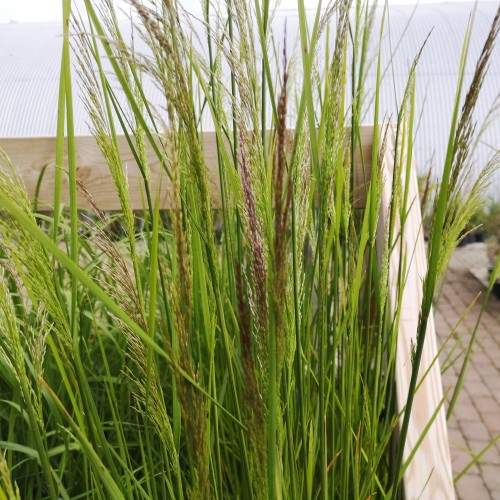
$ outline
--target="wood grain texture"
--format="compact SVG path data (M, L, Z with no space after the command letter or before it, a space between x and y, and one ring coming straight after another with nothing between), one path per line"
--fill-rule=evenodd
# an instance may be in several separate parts
M54 137L40 138L16 138L0 139L0 144L6 152L15 168L19 171L31 199L34 199L37 182L43 167L47 165L43 178L39 195L39 209L50 209L53 204L56 141ZM120 204L106 163L92 136L75 137L77 177L90 193L101 210L120 210ZM129 185L131 207L136 210L142 210L144 186L142 176L124 136L119 136L118 141L124 170L126 171ZM209 167L213 207L220 207L219 181L216 167L217 155L215 141L215 133L205 133L204 138L206 160ZM147 155L151 173L152 193L156 193L156 188L162 169L160 160L151 148L147 148ZM160 207L164 209L170 208L169 183L167 174L163 172L161 176L162 187L160 198ZM69 191L65 174L63 183L62 203L69 205ZM78 199L79 208L88 208L88 203L80 193ZM67 157L62 167L67 172Z
M14 167L19 171L31 199L35 198L36 186L43 168L47 165L42 181L39 193L39 210L50 209L53 204L56 141L54 137L34 137L32 138L8 138L0 139L0 144L9 156ZM77 177L90 193L101 210L120 210L120 203L112 182L108 167L93 137L89 136L75 137ZM365 190L363 180L369 179L371 163L371 142L372 127L366 127L361 130L362 149L356 152L354 170L355 185L354 202L356 207L363 207L365 203ZM132 153L125 138L121 135L118 140L123 166L127 174L129 186L131 207L136 210L143 209L143 180ZM216 141L214 132L204 132L201 137L211 186L213 208L220 208L220 192ZM156 188L161 169L161 162L150 147L146 150L151 173L152 193L156 193ZM169 183L167 174L161 176L162 185L160 203L160 209L170 209ZM62 203L69 205L69 193L65 174L63 184ZM79 208L89 208L84 196L78 195ZM67 172L67 158L62 167ZM362 167L361 156L363 158L365 170Z
M407 283L403 297L402 312L398 341L398 353L396 375L398 410L402 409L406 400L411 373L411 341L415 342L420 305L422 300L422 281L427 269L426 254L422 231L416 172L414 167L411 173L410 192L411 206L402 246L408 259L407 272ZM449 499L454 497L449 448L444 410L441 409L403 477L406 499ZM49 208L52 202L55 165L55 138L29 138L25 139L0 139L0 143L10 157L14 167L18 169L32 198L42 167L48 165L41 187L39 198L41 207ZM105 162L92 137L76 137L76 159L79 178L102 210L119 210L120 206ZM416 395L405 450L405 459L409 456L443 396L439 364L436 360ZM368 126L361 129L361 149L356 152L353 168L354 182L354 205L359 208L365 207L366 186L370 179L373 127ZM132 209L143 209L142 193L143 185L139 170L124 137L120 137L119 142L124 167L127 171ZM212 203L214 207L220 206L217 154L214 132L203 133L202 142L212 190ZM393 138L389 136L389 143L384 157L383 174L385 178L378 232L380 242L383 235L390 201L393 169ZM433 316L429 320L421 368L421 376L437 357L437 350ZM399 261L397 250L392 253L390 266L391 294L390 298L393 311L396 304L396 284ZM152 173L152 192L156 192L156 186L161 168L159 159L148 149L149 162ZM168 178L162 175L161 208L169 209ZM69 203L67 183L63 191L63 203ZM85 199L80 195L80 208L88 208Z
M397 344L396 377L397 411L402 412L407 399L412 370L411 351L412 343L416 345L416 337L423 294L423 280L427 271L427 258L423 234L416 168L412 162L409 183L408 214L403 234L391 255L389 266L389 298L392 311L396 310L398 298L396 294L401 249L405 266L406 285L401 300L401 312ZM455 498L447 427L444 407L442 406L406 471L404 477L404 493L407 500L421 499L438 500ZM419 388L415 395L404 451L403 461L406 461L417 445L433 415L443 399L443 393L433 313L431 312L428 322L426 338L419 373ZM394 134L389 130L389 138L382 168L385 179L383 190L378 232L379 255L382 254L383 238L392 191L394 156ZM401 180L404 187L405 174ZM400 222L396 232L400 229Z

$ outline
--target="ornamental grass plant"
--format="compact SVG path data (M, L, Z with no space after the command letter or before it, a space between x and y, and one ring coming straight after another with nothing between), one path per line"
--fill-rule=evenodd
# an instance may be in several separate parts
M381 54L376 55L377 80L371 108L367 100L366 79L369 47L384 35L386 7L380 26L375 24L375 7L364 1L340 0L311 12L298 0L299 40L275 39L272 28L274 8L269 1L204 2L202 18L192 18L176 0L149 2L131 0L133 38L124 37L111 0L85 1L86 12L71 12L70 0L63 0L64 16L56 162L53 213L36 212L9 158L2 152L0 176L0 439L0 498L177 498L394 498L400 493L404 469L403 450L434 293L450 256L499 163L498 153L473 181L467 158L475 133L473 113L500 23L500 10L488 34L469 89L463 85L471 25L465 35L446 160L433 203L423 301L412 353L413 373L404 414L396 411L394 381L399 310L391 310L390 293L400 294L405 286L405 258L401 258L397 291L389 289L388 266L411 204L401 179L409 175L415 130L418 53L409 69L406 90L390 127L380 106ZM73 67L77 71L94 138L107 164L122 209L112 217L100 209L77 176L72 103L76 97ZM373 155L358 160L371 174L365 188L366 207L356 204L354 164L362 145L361 118L368 108L372 124ZM143 210L134 211L118 139L124 133L141 175ZM202 116L209 116L215 130L217 194L215 203L205 151ZM387 144L395 177L387 220L379 221ZM162 97L162 106L154 107L146 96L146 82L152 82ZM62 206L61 193L65 176L70 194L70 206ZM149 168L152 156L163 165L159 176ZM93 208L85 217L78 213L79 199ZM377 252L377 231L383 225L383 252ZM167 192L169 211L160 211L160 198ZM119 221L120 234L109 229Z

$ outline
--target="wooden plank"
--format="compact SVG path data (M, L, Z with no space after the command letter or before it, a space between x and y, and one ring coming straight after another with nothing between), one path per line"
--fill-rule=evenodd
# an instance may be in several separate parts
M43 167L47 165L39 194L39 206L41 210L50 208L53 203L56 139L52 137L40 138L14 138L0 139L0 143L10 158L13 165L21 174L30 198L34 199L36 185ZM120 203L112 182L108 167L92 136L75 137L76 162L78 178L90 193L101 210L120 210ZM143 209L143 180L132 153L124 136L119 136L118 140L123 166L126 171L129 185L131 207L136 210ZM160 161L151 148L147 148L147 155L151 173L152 192L155 192L161 169ZM205 153L208 165L216 165L217 156L214 133L205 133L204 137ZM213 206L217 209L220 205L220 194L218 172L214 167L209 169ZM168 194L168 176L163 172L160 207L164 209L170 208L170 198ZM69 205L69 192L65 175L62 193L62 203ZM84 196L79 194L78 203L80 209L89 208ZM67 171L67 157L62 168Z
M411 346L416 343L416 333L418 328L419 314L423 296L423 280L427 271L427 260L422 225L416 169L412 161L409 186L409 211L405 226L403 241L399 242L390 257L389 272L389 297L392 311L396 310L399 261L401 245L406 263L406 285L403 293L397 345L396 376L397 410L402 411L406 402L412 369L411 354ZM434 500L455 498L447 427L444 407L441 408L404 475L404 493L406 499L430 499ZM443 391L436 339L434 317L432 312L428 321L426 338L419 373L419 382L428 369L432 365L415 396L404 451L404 462L409 457L443 398ZM392 190L394 157L394 131L390 131L382 169L385 180L383 189L377 241L380 256L383 250L383 240Z
M39 194L39 209L50 209L53 203L53 195L56 141L54 137L35 137L33 138L8 138L0 139L0 143L10 158L13 165L21 174L30 198L34 200L37 183L43 168L47 164ZM75 137L77 177L91 194L101 210L120 210L119 200L114 189L108 167L92 136ZM354 175L356 188L354 194L355 206L363 207L365 203L365 190L363 180L369 180L371 164L371 145L372 127L365 127L361 130L362 150L365 169L362 168L361 155L359 149L355 155ZM141 175L125 137L119 135L118 139L123 165L126 170L129 184L131 207L137 211L143 208L142 192L143 186ZM213 208L220 208L220 193L215 132L204 132L202 142L211 185ZM147 155L151 172L152 192L156 192L156 188L161 168L160 161L151 148L147 148ZM163 174L160 206L163 210L170 208L170 198L168 194L168 177ZM66 178L63 180L62 203L69 205L69 194ZM79 195L79 208L86 209L88 205L84 197ZM67 171L67 157L62 168Z

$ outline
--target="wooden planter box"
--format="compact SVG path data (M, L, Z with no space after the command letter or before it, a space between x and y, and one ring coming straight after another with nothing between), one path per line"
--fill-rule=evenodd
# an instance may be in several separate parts
M404 475L404 494L407 499L450 499L455 497L452 476L447 427L443 405L443 392L437 350L434 321L432 314L427 327L427 335L420 370L420 377L425 376L415 396L409 430L405 446L404 460L414 455ZM402 411L407 397L412 368L411 359L411 345L416 342L416 334L423 291L422 282L427 270L427 263L419 201L416 171L413 167L409 184L410 205L403 241L398 242L407 258L407 282L402 299L402 308L397 349L396 380L398 411ZM101 210L119 210L120 206L105 163L92 137L76 137L76 158L79 178L91 193ZM19 170L29 193L33 199L40 173L45 165L54 166L55 138L24 138L20 139L0 139L0 143L10 157L14 166ZM383 163L383 173L385 177L378 231L378 244L381 249L390 200L393 175L394 134L391 129ZM354 166L356 206L363 207L365 198L365 185L363 179L368 178L372 148L373 127L364 127L361 132L363 157L368 171L362 173L359 154ZM123 157L123 164L127 166L132 208L142 210L141 177L125 139L121 137L119 141ZM204 133L203 144L213 190L213 207L220 205L215 132ZM54 168L47 168L39 192L39 207L49 208L53 198ZM393 251L390 264L389 275L392 293L390 299L393 309L397 300L395 286L397 280L399 251ZM154 193L161 168L158 159L151 153L152 189ZM169 209L169 197L165 194L161 200L161 208ZM67 190L63 190L62 203L69 203ZM81 208L87 208L85 201L81 196ZM430 421L436 412L434 423L427 428Z

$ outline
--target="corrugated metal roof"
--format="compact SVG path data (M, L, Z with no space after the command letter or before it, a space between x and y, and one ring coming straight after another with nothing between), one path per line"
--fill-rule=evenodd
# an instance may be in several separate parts
M419 6L404 35L403 42L394 56L393 63L381 86L381 109L393 116L397 113L396 102L400 102L405 86L409 68L415 56L431 29L431 33L417 68L417 83L416 108L421 113L419 129L416 135L414 155L420 170L426 170L431 164L435 173L439 173L444 163L458 77L458 71L463 41L473 4L465 3L449 4L429 4ZM476 61L482 49L498 5L496 2L478 2L470 45L463 91L463 97L467 91L474 72ZM500 48L497 43L491 59L491 64L478 101L475 118L482 124L496 98L500 98ZM390 39L388 30L382 46L385 64L390 58L390 46L394 47L404 31L411 11L411 7L391 7L389 14ZM478 172L492 153L491 146L500 150L500 119L483 135L483 143L473 155ZM497 173L492 192L496 197L500 197L500 173ZM368 76L368 87L375 85L375 75L373 71Z
M1 24L0 32L0 137L51 135L55 134L55 117L57 113L58 83L61 49L60 25L54 24Z
M438 173L444 160L455 93L461 49L468 20L473 7L472 3L425 4L418 6L411 20L413 6L391 6L387 18L387 26L382 44L383 64L387 69L381 88L381 116L394 116L404 90L409 69L414 58L431 29L433 30L422 55L417 72L417 89L416 104L421 116L414 152L419 168L423 169L431 162ZM62 26L58 23L38 24L0 24L0 137L53 136L56 130L58 89L62 41ZM497 7L496 2L481 1L478 5L471 41L467 69L466 86L472 77L475 61L481 50ZM489 73L484 85L478 106L477 118L482 121L500 91L500 48L496 46ZM298 33L298 20L296 11L284 10L277 13L274 20L275 39L281 43L286 18L288 47L292 47ZM79 135L89 134L84 106L76 96L75 101L75 132ZM484 142L500 149L500 120L484 135ZM145 80L146 92L152 101L162 108L163 102L161 96L150 80ZM477 152L478 165L484 164L492 149L484 146ZM375 85L375 69L373 65L366 80L368 95ZM203 118L203 128L208 131L213 126L207 113ZM375 37L381 18L381 9L378 9L375 25ZM389 65L390 56L402 35L402 40ZM500 173L495 183L497 193L500 197ZM372 122L373 118L367 113L365 122ZM372 49L375 55L377 45L374 41ZM124 32L130 32L128 26L124 26Z

